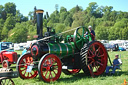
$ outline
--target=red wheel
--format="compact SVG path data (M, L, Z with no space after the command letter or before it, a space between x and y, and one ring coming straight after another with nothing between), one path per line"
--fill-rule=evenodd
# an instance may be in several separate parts
M97 41L94 41L85 46L85 44L83 48L82 47L83 54L82 52L83 56L81 56L85 59L82 61L85 61L83 64L86 65L84 63L86 63L87 60L87 64L91 66L92 68L92 72L95 73L93 74L97 76L102 74L105 70L107 65L108 55L106 50L103 44ZM88 66L85 66L85 68L83 69L85 73L88 73L84 70L88 69L86 68ZM87 59L86 57L87 54ZM85 50L85 54L84 52ZM86 51L87 50L89 51Z
M79 73L81 69L62 69L63 73L67 75L69 75Z
M90 44L87 55L88 55L88 64L91 65L95 76L96 74L97 76L101 74L105 71L107 64L107 59L108 61L107 56L108 58L107 52L105 48L102 43L98 42L92 42L94 43Z
M38 72L41 79L47 82L55 81L56 80L60 77L62 68L61 61L60 60L56 55L52 54L47 54L43 56L39 62L38 67Z
M17 62L17 69L19 73L19 76L23 79L28 79L36 77L38 73L38 71L32 70L30 72L28 71L27 73L27 67L33 64L33 59L30 53L26 53L26 54L20 57Z

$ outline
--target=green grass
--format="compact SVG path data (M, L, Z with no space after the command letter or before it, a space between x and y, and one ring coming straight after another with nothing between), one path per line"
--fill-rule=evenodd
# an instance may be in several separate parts
M104 74L94 78L85 76L82 70L81 71L79 74L73 75L66 75L63 73L62 72L60 78L56 81L55 82L47 83L43 81L40 80L38 75L36 78L27 80L28 79L22 80L19 76L18 78L14 78L13 80L15 83L15 85L121 85L124 81L125 78L128 82L128 56L127 51L121 51L123 52L117 51L119 52L114 51L116 52L108 52L108 53L111 58L112 61L115 57L115 54L117 54L121 55L121 59L123 63L122 66L122 72L120 71L118 75L117 73L113 76L104 76Z

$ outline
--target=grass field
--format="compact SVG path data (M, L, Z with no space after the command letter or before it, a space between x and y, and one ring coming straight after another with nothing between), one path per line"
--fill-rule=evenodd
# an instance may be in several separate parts
M27 80L22 80L19 76L18 78L14 78L13 80L15 83L15 85L121 85L124 81L125 78L127 82L128 80L128 55L127 51L121 51L123 52L118 51L118 52L116 51L114 52L108 52L109 55L112 61L115 57L115 54L117 54L121 55L121 59L123 63L122 66L122 73L120 70L118 74L117 73L113 76L104 76L104 74L94 78L85 76L82 70L81 71L79 74L71 75L66 75L63 73L61 73L61 75L59 79L57 81L49 83L45 83L45 82L40 80L38 75L36 78ZM19 51L18 53L20 53Z

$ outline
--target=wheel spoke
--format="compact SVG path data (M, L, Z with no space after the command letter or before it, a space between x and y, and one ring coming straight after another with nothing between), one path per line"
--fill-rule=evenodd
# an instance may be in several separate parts
M89 59L92 59L92 57L88 56Z
M81 39L82 38L83 38L78 32L77 33Z
M6 79L4 79L4 84L2 85L5 85L6 81Z
M55 71L53 69L54 74L56 75Z
M91 64L95 61L90 61L92 62L88 64L91 65L93 65Z
M80 40L77 40L76 44L77 42L77 44L81 42L82 40L83 39L78 39Z
M93 52L95 52L95 44L91 47L93 47Z
M22 68L20 67L25 67L25 68L27 67L23 65L18 67Z
M49 80L50 78L51 72L50 71L48 78Z
M104 54L100 55L96 57L102 57L103 56L104 58Z
M7 85L9 85L9 84L11 80L9 78L8 81Z
M47 75L48 71L46 69L45 77Z
M96 71L98 71L98 69L95 63L93 63L95 68L96 68Z
M92 55L94 55L92 51L90 49L87 51L90 51Z
M23 75L27 74L26 73L26 71L25 71Z
M103 64L97 61L97 63L101 65L102 67L103 65Z
M51 57L50 62L51 60L51 66L53 63L53 59Z
M53 78L51 71L50 70L51 78Z
M100 48L100 46L95 52L96 55L98 56ZM97 54L97 52L98 52L98 53Z
M26 68L22 70L19 71L25 71L26 69Z

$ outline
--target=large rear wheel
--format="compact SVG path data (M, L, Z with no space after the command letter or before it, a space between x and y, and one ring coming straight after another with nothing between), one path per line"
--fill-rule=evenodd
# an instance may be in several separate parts
M60 59L55 55L53 54L45 54L40 60L38 66L38 71L40 78L46 82L56 81L60 76L61 74L62 67Z
M17 69L19 73L19 76L23 79L30 79L36 77L38 73L38 71L34 70L28 71L27 69L31 68L31 67L33 64L33 59L30 53L27 53L25 54L18 59L17 64Z
M88 44L85 44L81 50L81 60L82 64L81 62L82 68L85 74L92 74L89 72L93 72L94 75L97 76L102 74L105 70L107 65L108 55L106 50L103 44L97 41L93 41ZM92 71L88 71L90 70L88 67L88 65L92 67L91 68Z

